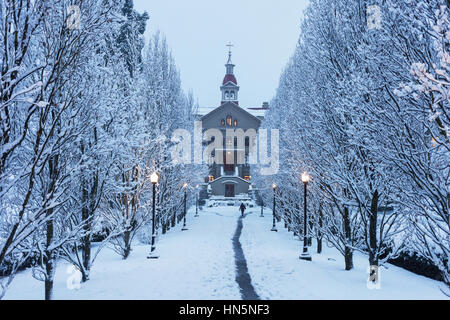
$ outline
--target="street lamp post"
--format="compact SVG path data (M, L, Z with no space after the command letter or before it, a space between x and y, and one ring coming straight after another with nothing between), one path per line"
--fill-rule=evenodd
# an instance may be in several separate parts
M198 190L199 186L197 183L196 188L196 212L194 217L199 217L198 212Z
M277 232L276 223L276 208L275 210L276 203L275 196L276 186L277 188L276 184L273 184L272 189L273 187L273 226L271 230Z
M186 225L186 218L187 212L186 208L187 196L187 188L188 184L186 182L183 187L184 189L184 217L183 228L180 230L184 231L188 230L187 226Z
M308 173L304 172L301 177L302 181L304 184L304 232L303 251L299 258L303 260L311 261L313 259L308 251L308 245L307 224L307 187L309 180L310 182L310 177Z
M155 214L156 194L156 185L159 181L159 177L157 173L155 172L150 176L150 180L153 186L153 190L152 209L152 234L151 247L151 251L147 258L150 259L155 259L159 258L159 256L155 251L156 248L155 243L156 238L155 227L156 222L155 221Z

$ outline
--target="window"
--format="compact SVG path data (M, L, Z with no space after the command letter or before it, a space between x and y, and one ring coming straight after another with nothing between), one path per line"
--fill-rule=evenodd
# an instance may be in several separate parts
M226 137L226 145L227 149L232 149L233 145L233 137Z
M221 121L221 126L225 126L225 121L223 118Z
M229 95L230 100L234 100L235 98L235 94L232 90Z
M232 126L232 117L231 116L227 116L227 124L228 126Z
M225 99L229 99L229 91L226 91L225 94Z
M234 126L237 127L238 123L238 121L236 120L234 120Z

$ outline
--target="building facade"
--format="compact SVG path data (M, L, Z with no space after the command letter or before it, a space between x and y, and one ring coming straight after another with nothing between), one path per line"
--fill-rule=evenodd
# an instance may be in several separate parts
M209 166L209 176L205 179L208 185L208 194L214 196L220 196L228 198L232 198L241 195L248 195L251 190L252 177L251 177L250 154L254 149L256 153L256 136L261 123L261 118L254 115L239 106L238 93L239 95L239 87L234 72L235 65L231 62L231 52L229 52L229 57L226 66L226 73L220 88L221 92L221 105L201 118L203 129L205 131L213 131L222 133L219 136L216 134L208 136L204 143L206 147L210 146L212 151ZM221 142L215 139L221 139Z

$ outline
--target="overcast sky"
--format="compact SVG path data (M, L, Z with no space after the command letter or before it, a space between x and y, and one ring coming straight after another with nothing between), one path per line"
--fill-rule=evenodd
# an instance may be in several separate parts
M134 0L136 10L140 12L147 11L150 15L146 35L147 39L159 29L165 35L181 75L183 88L186 92L191 89L198 100L201 108L214 108L219 106L221 97L219 88L225 74L225 64L227 60L227 49L226 44L230 42L234 44L232 61L236 65L235 74L240 87L239 100L241 107L261 106L264 101L270 101L275 93L282 70L293 53L299 34L300 23L303 10L307 7L308 0L229 0L225 1L209 0Z

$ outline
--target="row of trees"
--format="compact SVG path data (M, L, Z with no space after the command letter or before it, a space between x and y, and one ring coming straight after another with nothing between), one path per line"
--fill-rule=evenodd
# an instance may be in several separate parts
M171 134L177 127L192 130L194 107L193 95L185 96L181 89L179 75L165 40L156 34L144 50L143 36L148 18L147 13L139 14L135 11L131 0L112 1L85 0L81 1L55 0L5 0L0 3L0 66L1 70L0 99L0 298L4 295L18 269L27 264L32 263L34 277L45 282L45 299L51 299L55 269L58 259L65 259L73 263L82 274L83 281L87 281L92 264L101 248L108 243L125 259L130 255L132 242L140 230L148 227L151 217L151 197L149 175L157 170L161 178L158 188L158 222L167 230L182 205L183 177L194 176L191 168L188 176L186 166L172 163L170 158ZM104 240L95 252L91 249L92 236L102 232Z
M450 89L450 27L447 0L412 1L408 0L311 0L301 27L301 35L295 53L282 75L277 92L262 127L280 129L280 173L272 177L259 177L261 185L278 184L277 197L287 223L297 232L301 226L302 191L300 176L304 170L311 174L309 211L312 219L311 229L321 245L322 238L339 250L345 258L345 270L353 268L353 251L358 250L368 253L370 265L378 266L403 250L415 252L438 267L446 284L450 286L450 179L449 107ZM270 204L271 189L262 194Z

